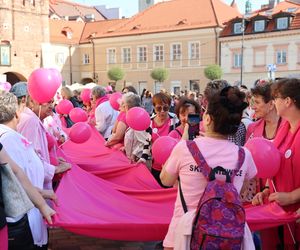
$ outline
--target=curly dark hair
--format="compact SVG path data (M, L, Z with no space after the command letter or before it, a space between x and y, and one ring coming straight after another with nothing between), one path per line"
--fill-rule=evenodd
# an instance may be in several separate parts
M207 83L207 84L204 91L204 96L208 99L213 95L216 93L220 92L223 88L230 86L228 82L225 80L214 80L212 81Z
M220 92L213 94L208 100L207 114L211 115L214 125L214 131L217 133L228 136L236 133L241 122L243 110L249 105L244 101L245 94L235 87L226 87Z
M251 91L252 95L257 96L261 96L263 99L265 103L267 103L273 99L272 95L271 94L271 86L272 84L268 82L264 82L266 83L260 84L255 85L255 87L251 89Z
M189 99L185 97L181 97L178 103L175 108L175 112L178 118L180 113L185 113L189 106L193 106L195 107L195 111L196 113L200 113L200 108L201 110L199 103L191 99Z

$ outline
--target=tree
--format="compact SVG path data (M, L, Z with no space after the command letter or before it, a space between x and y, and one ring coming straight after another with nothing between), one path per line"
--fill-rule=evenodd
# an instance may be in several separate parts
M151 71L151 76L154 80L162 83L163 82L168 78L169 73L167 69L163 68L156 68Z
M205 73L206 78L211 79L209 80L221 79L223 73L221 67L218 65L215 64L207 66L204 70L204 75Z
M125 75L125 73L122 68L118 67L114 67L110 69L107 74L109 79L116 82L122 79Z

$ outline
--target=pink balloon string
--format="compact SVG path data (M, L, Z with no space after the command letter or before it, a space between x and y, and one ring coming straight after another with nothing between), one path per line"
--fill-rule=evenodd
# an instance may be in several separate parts
M287 224L288 229L293 241L294 245L296 245L296 241L290 226L287 222L286 226ZM272 187L275 193L276 191L277 193L277 189L276 188L273 180L270 180Z
M59 149L60 148L69 141L70 141L70 139L69 137L66 141L65 139L65 143L64 141L63 143L59 145Z

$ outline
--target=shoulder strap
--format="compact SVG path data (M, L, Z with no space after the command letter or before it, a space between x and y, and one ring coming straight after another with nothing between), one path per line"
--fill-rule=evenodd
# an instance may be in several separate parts
M197 145L194 141L190 140L189 140L187 141L186 142L187 146L194 159L199 167L202 167L201 171L204 176L205 176L208 181L209 178L209 174L210 176L211 169L208 165L202 154Z
M208 181L211 170L200 151L198 147L194 141L189 140L187 141L186 142L187 146L196 163L199 167L202 167L202 173L206 178ZM181 185L180 179L178 177L179 187L179 192L182 205L185 214L188 210L187 209L187 207L183 194L182 190Z
M176 127L175 130L179 135L181 138L182 136L182 134Z
M235 167L234 171L232 171L230 176L231 178L231 183L233 183L235 177L237 173L238 173L242 166L244 162L245 158L245 152L243 148L241 147L239 147L238 156L238 164L236 168Z
M183 194L181 186L180 178L178 177L179 190L180 196L181 201L184 212L185 213L187 213L188 210L187 207Z

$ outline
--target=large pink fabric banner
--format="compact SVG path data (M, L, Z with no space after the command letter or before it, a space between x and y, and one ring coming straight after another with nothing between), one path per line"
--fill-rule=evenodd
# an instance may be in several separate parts
M147 168L141 164L130 164L124 153L104 147L104 141L97 131L93 130L93 136L84 144L75 144L69 141L63 145L63 149L68 158L75 163L70 171L65 174L56 192L60 204L55 207L57 214L54 220L54 226L58 226L75 233L93 237L117 240L144 241L162 240L166 233L172 216L177 190L173 188L163 189L158 185ZM295 214L287 214L277 203L256 207L250 207L246 209L248 224L252 230L264 229L295 221Z

